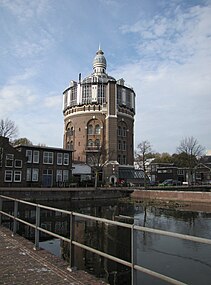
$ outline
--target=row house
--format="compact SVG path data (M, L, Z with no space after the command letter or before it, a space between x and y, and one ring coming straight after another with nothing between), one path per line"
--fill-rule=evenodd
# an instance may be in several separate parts
M9 138L0 137L0 186L11 187L63 187L68 186L72 176L72 150L44 146L26 145L18 145L13 147L9 142Z
M25 155L17 150L9 143L9 139L5 137L0 136L0 187L9 187L22 186L26 186L25 176L26 170L26 159Z

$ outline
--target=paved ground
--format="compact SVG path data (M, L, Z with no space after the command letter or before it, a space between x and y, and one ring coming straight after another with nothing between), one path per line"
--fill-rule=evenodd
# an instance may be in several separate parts
M99 285L106 284L105 282L98 280L94 277L83 271L76 271L72 272L68 270L68 264L61 259L44 250L39 250L37 251L33 250L33 244L29 241L17 235L14 237L11 236L11 231L5 228L0 226L0 285L32 285L36 284L41 285L82 285L80 284L89 285Z

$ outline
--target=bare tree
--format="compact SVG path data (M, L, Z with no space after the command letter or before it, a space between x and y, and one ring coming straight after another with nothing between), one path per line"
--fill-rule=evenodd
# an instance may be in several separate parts
M146 170L147 161L150 157L151 159L152 147L149 141L145 140L140 143L137 148L138 148L138 152L136 154L136 161L142 168L144 172L144 186L146 189L147 183L147 168Z
M29 146L34 144L28 139L26 138L19 138L14 140L13 139L12 145L15 146L20 144L23 145L28 145Z
M203 155L205 148L198 143L197 139L192 136L191 137L187 137L183 139L177 149L177 152L186 156L186 162L188 169L188 180L189 186L193 181L194 166L195 167L197 165L199 158Z
M17 127L13 121L8 119L7 117L5 120L3 119L0 120L0 136L6 137L10 139L15 138L13 137L17 137L18 132L18 128Z

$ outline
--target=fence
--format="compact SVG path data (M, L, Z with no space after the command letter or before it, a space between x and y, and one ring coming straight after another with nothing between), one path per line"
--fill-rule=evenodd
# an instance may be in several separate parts
M2 215L4 215L12 219L13 219L13 234L15 234L17 230L17 223L19 222L34 228L35 234L34 248L39 250L39 238L40 232L42 232L59 239L68 242L70 246L70 266L74 268L74 246L78 247L96 254L126 266L131 269L131 284L134 285L135 283L135 271L139 271L172 284L180 285L185 283L182 282L165 275L156 272L135 264L134 255L134 237L135 231L139 231L151 233L175 238L192 241L205 244L211 245L211 240L209 239L202 238L186 235L171 232L149 228L121 222L96 217L65 210L55 208L33 203L1 195L0 196L0 226L2 223ZM81 243L75 240L74 230L75 220L76 217L99 222L110 225L114 225L130 229L131 233L131 262L116 257ZM69 238L64 237L55 233L45 229L40 226L40 209L44 209L69 215L70 219L70 234ZM32 206L36 208L36 223L34 224L28 222L19 218L18 215L18 208L19 204L24 204ZM14 202L13 215L3 211L3 203L8 200Z

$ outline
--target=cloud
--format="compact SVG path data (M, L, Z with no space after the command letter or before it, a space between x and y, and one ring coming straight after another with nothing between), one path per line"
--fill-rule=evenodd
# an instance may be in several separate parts
M17 85L13 84L15 85L9 85L5 86L1 89L0 90L0 109L1 117L8 116L15 111L22 109L23 110L28 106L26 105L31 105L36 99L36 97L33 90L23 85Z
M136 140L136 145L144 139L151 140L157 151L165 151L174 152L182 137L194 135L207 148L211 148L209 134L206 126L211 120L211 115L210 111L211 105L211 83L210 79L211 67L211 52L210 48L211 44L211 22L210 18L211 10L211 6L196 6L183 10L178 5L173 13L173 17L169 17L170 11L166 9L165 14L156 15L153 19L146 20L140 19L131 25L122 26L121 30L124 35L133 34L136 36L136 49L138 56L135 62L121 66L113 71L119 76L124 77L134 88L137 94L136 101L136 122L135 126Z
M172 62L183 63L184 61L191 60L194 55L202 53L206 55L210 55L211 33L211 23L210 18L211 10L211 6L195 6L183 11L180 6L178 6L169 18L169 11L166 11L164 15L156 15L152 20L141 19L132 25L125 25L120 28L123 34L132 33L137 34L137 39L138 43L136 47L140 57L146 60L153 60L160 63L160 61L172 63Z
M1 0L0 5L6 8L15 16L21 21L23 22L42 16L49 8L49 1L47 0L38 0L34 1L28 0L12 0L14 1L6 0Z
M47 96L44 100L44 105L48 108L53 108L57 109L58 108L60 112L62 108L62 96L60 95L51 95Z

